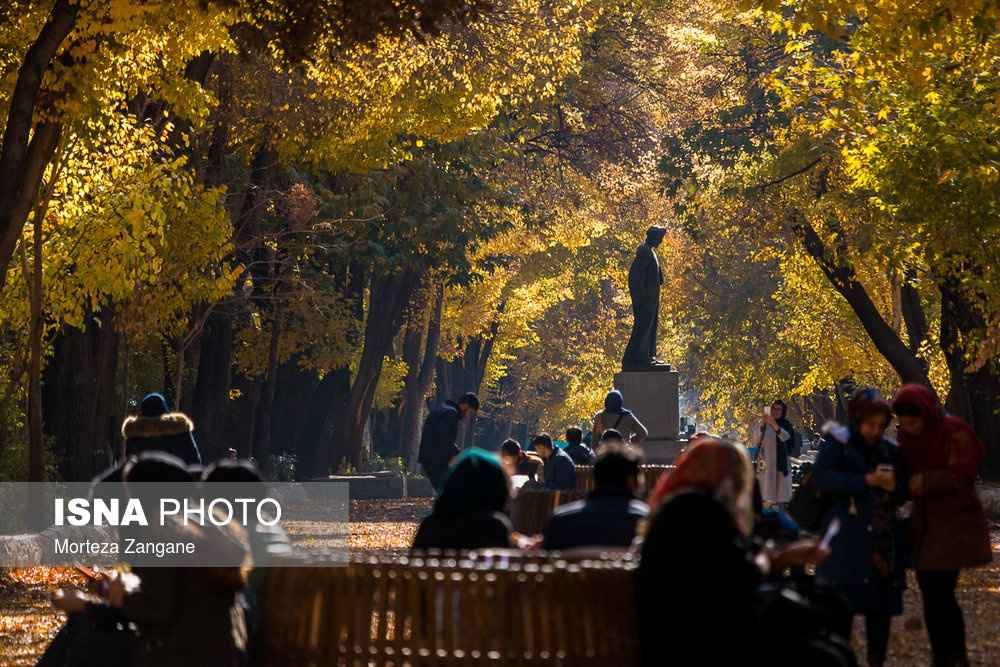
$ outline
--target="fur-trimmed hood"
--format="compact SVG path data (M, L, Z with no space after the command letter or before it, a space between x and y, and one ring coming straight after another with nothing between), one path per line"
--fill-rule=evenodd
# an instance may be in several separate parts
M122 433L125 438L147 438L167 436L193 432L194 428L193 422L185 413L173 412L152 417L142 416L130 416L123 422Z

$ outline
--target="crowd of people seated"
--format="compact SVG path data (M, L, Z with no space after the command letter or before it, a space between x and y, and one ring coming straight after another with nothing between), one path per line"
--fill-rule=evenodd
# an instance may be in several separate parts
M985 512L976 490L976 471L984 449L969 425L945 413L929 388L906 384L891 403L871 389L858 390L848 405L848 424L828 429L811 471L815 491L830 500L815 535L805 535L784 512L785 496L767 505L761 477L743 444L701 433L692 438L647 498L639 497L642 456L633 415L626 436L615 428L626 421L620 395L608 395L598 445L590 451L576 427L567 428L568 453L545 432L532 437L528 451L509 438L496 454L474 446L458 452L454 439L458 421L479 407L474 394L443 406L425 429L420 445L436 479L437 498L416 532L411 548L468 550L497 548L558 551L567 555L629 551L639 560L634 589L642 665L857 665L849 642L855 615L864 617L868 666L885 664L891 617L902 612L906 568L916 569L934 667L968 666L963 615L954 595L960 569L988 564L992 556ZM261 574L239 568L148 567L136 562L129 574L111 574L97 597L58 590L51 603L70 616L38 664L47 667L70 665L244 665L253 659ZM203 468L191 433L156 395L143 400L141 418L171 424L165 431L131 426L125 432L129 457L97 481L150 482L261 483L265 480L249 462L228 457ZM594 487L586 498L556 508L541 535L518 536L511 522L512 476L525 476L541 491L571 491L577 486L575 459L593 464ZM183 537L211 542L213 548L257 557L292 548L280 529L259 525L199 529ZM785 427L783 411L775 421L772 457ZM885 437L891 419L899 421L899 444ZM898 509L907 500L913 503L909 522Z

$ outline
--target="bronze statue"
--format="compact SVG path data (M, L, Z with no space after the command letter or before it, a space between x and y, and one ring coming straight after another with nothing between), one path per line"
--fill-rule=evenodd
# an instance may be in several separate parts
M632 332L626 348L623 360L623 371L648 370L669 370L670 367L655 359L660 287L663 282L663 276L654 249L661 244L667 229L661 226L654 225L648 228L645 241L639 246L629 271L628 283L634 317Z

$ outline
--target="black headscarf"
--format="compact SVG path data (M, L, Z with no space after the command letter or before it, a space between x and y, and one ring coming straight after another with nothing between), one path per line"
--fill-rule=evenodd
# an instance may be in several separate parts
M624 408L624 400L620 391L616 390L611 390L606 396L604 404L605 412L612 413L624 416L628 416L632 414L632 412Z
M789 473L789 454L788 445L776 437L777 453L777 469L787 476ZM779 429L783 429L790 436L790 440L794 438L795 431L793 425L785 418L787 414L787 404L780 399L773 401L772 405L780 405L782 409L781 417L775 420L778 425Z

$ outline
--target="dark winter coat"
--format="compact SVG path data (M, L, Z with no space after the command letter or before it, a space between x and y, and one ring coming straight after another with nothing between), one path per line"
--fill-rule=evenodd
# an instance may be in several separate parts
M824 534L833 518L838 517L841 522L840 530L830 543L831 555L816 568L818 580L837 589L844 597L850 611L857 613L876 611L901 614L902 590L905 586L906 551L905 528L903 522L893 518L890 525L893 557L891 581L882 586L873 573L874 532L872 523L875 512L877 491L868 487L865 477L879 463L891 463L896 471L897 487L890 500L897 506L907 499L908 475L897 444L883 439L888 455L887 460L873 460L870 447L855 430L842 439L830 436L824 440L812 469L812 479L816 490L821 493L837 494L840 498L823 519L819 533Z
M429 413L423 426L417 459L419 463L431 465L446 465L461 452L456 442L458 431L459 413L457 404L448 399Z
M122 433L125 439L125 453L128 457L152 450L164 451L181 459L187 464L201 463L200 453L193 436L193 423L184 413L175 412L152 416L131 416L126 419L122 427Z
M576 469L571 457L555 445L549 457L544 460L543 476L546 489L570 491L575 490L577 485Z
M592 449L582 443L575 443L569 444L563 449L576 465L593 465L596 459L595 454Z
M638 521L648 515L649 506L638 500L628 487L601 486L594 489L585 501L577 501L558 507L553 513L545 532L543 549L553 550L587 546L616 546L627 547L631 545Z
M642 666L683 665L752 665L751 650L759 640L757 589L764 579L755 561L751 541L738 531L729 513L716 501L700 493L685 493L665 503L653 520L645 537L635 585Z
M511 540L513 528L508 517L502 513L480 510L455 516L445 516L429 515L421 522L412 545L413 550L439 549L470 550L490 548L509 548L514 546Z
M133 573L140 579L140 588L126 593L120 611L140 628L134 664L152 667L235 667L246 664L247 631L241 597L244 581L239 567L195 567L194 555L174 567L158 567L161 558L130 556ZM178 541L195 542L197 555L216 562L244 563L248 552L245 532L238 526L216 526L210 522L200 526L173 521L161 527L121 527L122 538L169 542Z
M225 667L245 665L247 636L243 609L238 600L238 591L214 580L213 575L221 568L169 567L140 567L133 570L141 578L141 590L125 595L121 609L125 616L140 627L140 635L134 664L150 667Z

